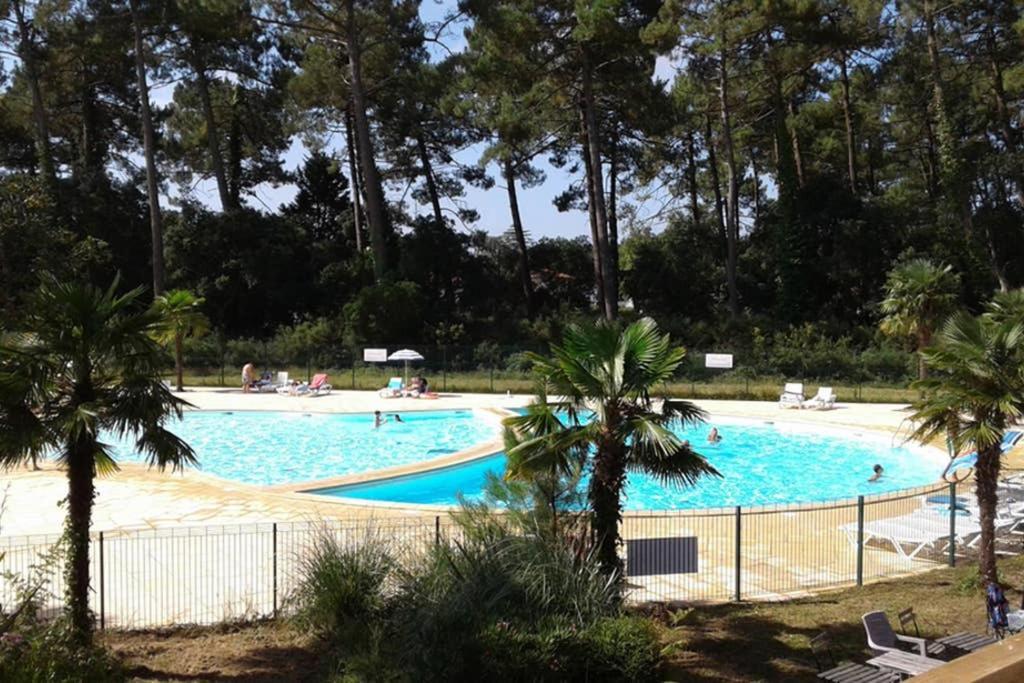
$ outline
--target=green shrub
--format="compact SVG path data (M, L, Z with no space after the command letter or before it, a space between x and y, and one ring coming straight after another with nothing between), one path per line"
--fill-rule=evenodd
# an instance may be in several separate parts
M336 638L354 649L365 646L372 630L371 626L381 617L386 605L386 591L395 567L395 562L386 545L376 532L370 531L355 543L346 544L327 527L323 527L316 535L309 555L303 559L301 566L301 580L292 598L299 623L319 632Z
M887 348L873 348L865 351L858 357L858 362L862 371L867 377L892 382L906 382L916 370L916 360L914 355L902 350Z
M54 681L73 683L103 683L127 680L118 664L105 650L97 646L81 646L74 641L66 621L62 619L48 624L39 622L21 623L17 631L0 634L0 681L7 683L48 683Z
M657 633L649 620L633 617L601 618L583 629L562 619L517 623L499 622L483 631L480 636L482 658L480 663L483 680L523 681L655 681L657 677L660 659Z

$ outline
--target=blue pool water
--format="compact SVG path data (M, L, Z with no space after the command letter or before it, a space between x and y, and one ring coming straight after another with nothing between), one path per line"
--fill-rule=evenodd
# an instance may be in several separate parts
M723 478L707 478L691 489L666 486L650 476L630 473L626 493L625 508L639 510L704 508L741 505L748 506L820 501L881 493L936 482L946 461L939 451L893 445L888 437L812 427L733 421L716 422L724 438L719 444L706 444L707 425L679 432L722 473ZM317 490L319 494L347 498L421 504L457 505L460 494L469 500L479 500L489 472L502 477L506 465L503 453L466 464L374 483ZM883 465L886 474L880 482L867 483L875 462Z
M197 455L201 472L244 483L274 485L335 477L414 463L451 454L499 437L499 426L476 416L470 411L402 412L402 424L391 421L376 430L372 414L310 414L279 412L187 412L183 419L170 425L170 429L192 446ZM129 441L114 442L117 457L131 461L142 460Z

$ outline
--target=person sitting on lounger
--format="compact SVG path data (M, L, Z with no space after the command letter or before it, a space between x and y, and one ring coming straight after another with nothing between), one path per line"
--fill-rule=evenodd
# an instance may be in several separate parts
M879 481L882 477L884 472L884 468L879 464L875 464L873 468L874 474L866 481L873 483Z
M716 443L721 442L722 438L717 427L712 427L712 428L708 435L707 440L708 443Z

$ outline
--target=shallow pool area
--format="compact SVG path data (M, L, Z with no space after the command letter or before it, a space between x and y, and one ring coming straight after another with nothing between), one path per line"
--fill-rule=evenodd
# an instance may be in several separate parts
M408 411L400 413L402 423L391 418L379 428L374 429L374 415L252 411L189 411L182 419L171 424L170 429L192 446L197 455L200 471L233 481L261 485L275 485L324 479L412 464L449 455L498 438L500 430L497 420L486 419L469 410L448 411ZM141 461L130 440L119 441L108 436L120 460Z
M709 426L697 426L679 432L722 473L722 478L705 478L692 488L667 486L650 476L630 472L624 507L633 510L686 509L816 502L876 494L933 483L939 478L946 459L938 450L895 444L892 437L875 433L787 423L772 424L731 420L715 422L724 438L716 445L705 442ZM369 483L315 490L316 494L357 500L412 504L457 505L460 495L471 501L483 499L483 487L489 474L504 476L505 455L497 454L457 466ZM874 463L883 465L885 473L881 481L868 483Z

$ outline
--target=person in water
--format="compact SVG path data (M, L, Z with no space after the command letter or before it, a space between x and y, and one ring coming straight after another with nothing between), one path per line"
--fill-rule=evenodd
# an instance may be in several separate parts
M884 471L883 467L879 464L875 464L873 468L874 473L868 480L868 482L877 482L882 478Z
M722 438L717 427L712 427L708 435L707 440L708 443L716 443L721 442Z
M389 417L394 419L395 422L402 423L403 421L398 413L387 416L384 415L378 410L374 412L375 423L374 428L376 429L382 426L388 421Z

